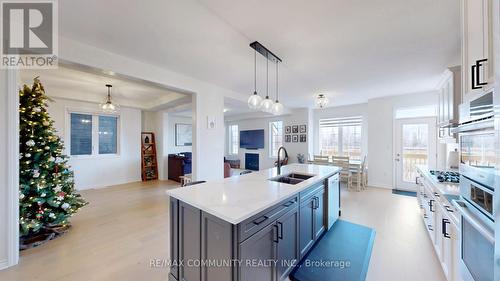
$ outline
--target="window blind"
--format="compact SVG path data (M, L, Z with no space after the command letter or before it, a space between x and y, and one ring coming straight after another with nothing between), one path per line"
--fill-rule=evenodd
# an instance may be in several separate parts
M319 127L322 128L334 127L355 126L361 126L362 124L362 116L353 116L351 117L330 118L328 118L319 120Z

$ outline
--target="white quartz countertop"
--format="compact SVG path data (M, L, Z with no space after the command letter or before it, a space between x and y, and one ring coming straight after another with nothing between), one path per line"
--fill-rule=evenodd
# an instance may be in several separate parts
M417 165L417 169L424 175L427 179L431 181L434 186L441 195L460 195L460 193L459 184L449 183L443 182L439 182L436 177L432 176L429 169L426 165Z
M458 211L448 199L447 195L459 196L460 194L459 184L447 183L443 183L438 181L435 177L430 174L430 171L426 165L417 165L417 169L426 177L426 179L430 181L435 191L439 193L441 202L449 207L454 212L448 212L447 214L451 220L451 221L458 229L459 225L459 218Z
M295 185L288 184L271 181L269 179L277 176L277 169L274 168L251 173L208 182L201 184L173 189L166 191L168 195L233 224L237 224L254 215L306 189L312 185L321 181L339 172L340 167L309 164L291 164L282 167L281 176L293 172L315 176Z

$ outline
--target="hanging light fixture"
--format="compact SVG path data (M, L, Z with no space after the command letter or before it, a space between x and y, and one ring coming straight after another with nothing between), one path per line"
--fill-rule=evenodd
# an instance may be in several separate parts
M111 99L110 90L112 86L113 85L108 84L104 85L107 87L107 98L105 103L101 104L100 103L100 107L104 113L116 113L117 109L118 109L118 105L112 103Z
M273 101L269 98L269 72L268 61L270 60L266 60L266 95L265 99L262 100L261 105L261 110L265 112L271 113L273 105Z
M279 91L278 84L278 61L276 61L276 100L272 107L272 108L271 112L275 115L279 115L283 113L284 108L282 104L279 102L279 98L278 89Z
M316 99L315 103L317 107L322 108L326 107L328 105L329 101L327 97L323 94L319 94Z
M257 110L259 109L261 105L262 99L258 94L256 90L256 71L257 73L256 66L256 50L254 50L254 93L249 97L248 101L248 105L250 109Z

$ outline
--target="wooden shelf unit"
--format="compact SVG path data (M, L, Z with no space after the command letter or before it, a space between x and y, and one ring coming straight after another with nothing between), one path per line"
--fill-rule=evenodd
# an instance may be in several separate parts
M141 159L142 177L142 181L157 180L158 178L158 168L157 155L155 141L155 136L153 132L141 132ZM147 138L148 142L145 142Z

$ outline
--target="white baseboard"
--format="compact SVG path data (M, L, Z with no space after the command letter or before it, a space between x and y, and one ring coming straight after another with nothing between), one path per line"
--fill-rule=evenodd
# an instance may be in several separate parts
M9 264L7 260L0 260L0 270L7 269L5 268L9 267Z

